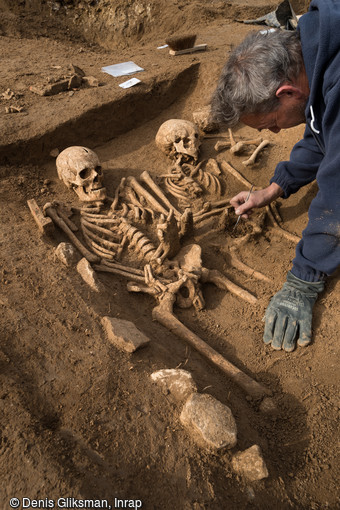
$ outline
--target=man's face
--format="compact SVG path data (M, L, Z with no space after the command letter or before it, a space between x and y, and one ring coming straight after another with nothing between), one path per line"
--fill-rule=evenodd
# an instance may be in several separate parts
M290 101L280 101L278 109L272 112L266 113L254 113L245 115L240 118L241 122L248 126L258 130L267 129L275 133L279 133L281 129L285 129L293 127L305 122L305 115L304 113L307 100L301 99L300 100Z

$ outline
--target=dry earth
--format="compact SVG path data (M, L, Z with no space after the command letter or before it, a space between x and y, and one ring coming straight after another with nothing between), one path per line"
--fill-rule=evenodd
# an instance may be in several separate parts
M260 235L244 246L240 255L244 263L272 278L273 284L262 283L229 266L228 250L232 237L229 227L217 233L215 222L205 222L191 240L202 245L204 265L218 269L259 298L258 306L251 305L207 283L203 289L207 307L202 311L175 309L179 319L229 360L274 392L278 412L274 417L259 411L259 403L250 399L220 371L150 317L155 302L151 296L127 293L125 279L112 275L99 275L105 289L99 296L85 284L74 268L69 269L54 259L54 248L66 238L58 231L53 238L41 237L26 204L31 197L41 206L53 200L76 205L77 199L58 179L50 150L80 144L95 149L104 165L107 190L112 197L122 177L148 171L155 177L168 171L169 163L153 141L161 122L171 118L192 119L192 113L208 101L228 51L253 27L234 21L256 17L276 8L276 1L246 1L176 2L63 1L55 2L24 1L12 3L2 0L0 27L1 67L0 92L14 91L13 99L0 98L1 145L0 191L1 251L0 324L1 410L1 508L8 509L10 497L46 500L70 497L82 499L140 499L145 509L339 509L338 419L340 294L339 273L331 277L314 310L314 344L290 354L273 351L262 343L263 315L271 295L281 287L294 255L294 243L273 233L269 220ZM238 444L233 450L212 453L198 446L179 422L180 409L151 382L150 375L156 369L181 367L191 372L201 392L209 393L231 408L238 426ZM253 167L242 167L243 157L221 152L217 159L229 161L257 186L265 186L277 162L288 157L290 149L302 134L302 126L279 134L264 133L271 143ZM129 319L150 338L150 345L131 355L123 354L109 343L99 321L103 315ZM100 87L89 87L42 98L28 89L67 74L72 63L100 81ZM268 479L251 483L235 474L230 466L232 453L259 444L270 473ZM284 228L300 236L307 221L308 206L317 190L312 184L279 205ZM197 43L208 43L207 52L171 58L166 50L157 50L167 35L189 29L198 33ZM101 66L132 60L146 70L138 75L142 83L128 91L117 87L125 78L114 78L101 72ZM230 196L243 189L237 179L225 177L224 196ZM204 139L200 159L216 156L213 139ZM254 138L254 131L241 126L234 135L241 138ZM21 113L4 113L7 106L23 107ZM303 12L306 2L295 2L296 13ZM238 236L248 228L242 223Z

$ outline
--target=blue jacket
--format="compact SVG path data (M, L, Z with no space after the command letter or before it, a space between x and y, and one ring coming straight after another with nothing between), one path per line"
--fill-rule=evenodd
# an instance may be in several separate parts
M309 83L310 93L305 113L306 117L306 127L303 139L294 146L289 160L278 164L271 182L276 182L284 191L284 198L297 191L303 186L316 179L319 190L309 209L309 222L302 235L302 240L298 243L292 269L293 274L303 280L311 282L322 280L335 271L340 264L340 0L312 0L309 10L300 20L298 26L302 47L303 58Z

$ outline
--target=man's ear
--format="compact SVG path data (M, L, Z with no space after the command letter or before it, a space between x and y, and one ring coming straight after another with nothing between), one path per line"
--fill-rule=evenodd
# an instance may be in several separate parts
M299 99L303 96L302 92L300 88L294 85L290 84L284 84L278 88L276 92L276 97L281 98L285 96L286 97L294 97L295 99Z

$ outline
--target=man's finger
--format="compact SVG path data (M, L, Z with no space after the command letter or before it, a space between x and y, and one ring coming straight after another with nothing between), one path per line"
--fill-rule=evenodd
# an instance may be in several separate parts
M295 348L296 344L296 339L298 327L298 324L296 320L289 319L288 324L287 324L285 333L282 346L284 350L288 352L292 352Z
M280 313L279 313L275 324L275 328L273 337L272 342L272 348L276 350L280 350L282 349L282 345L286 330L286 327L288 322L288 318L286 314Z
M311 325L311 321L307 319L308 320L301 320L300 323L299 332L298 345L303 347L308 345L311 343L312 333Z
M274 312L268 312L268 309L265 316L265 326L264 331L263 340L265 344L269 344L272 342L276 319L276 313Z

